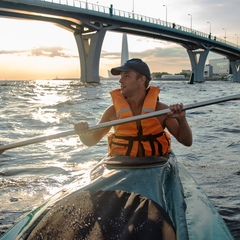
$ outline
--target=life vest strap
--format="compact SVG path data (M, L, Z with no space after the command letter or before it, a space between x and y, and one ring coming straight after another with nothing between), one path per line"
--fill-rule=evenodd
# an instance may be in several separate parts
M162 147L161 143L157 140L157 138L163 136L165 132L164 131L157 134L152 135L152 134L147 135L135 136L118 136L114 134L114 138L119 139L125 140L128 141L128 144L123 144L112 141L111 144L119 145L128 147L127 149L126 156L130 156L131 151L133 146L134 141L138 141L139 143L144 142L149 142L152 150L152 154L153 156L156 155L156 151L155 147L154 142L157 142L158 146L158 150L160 155L162 155Z

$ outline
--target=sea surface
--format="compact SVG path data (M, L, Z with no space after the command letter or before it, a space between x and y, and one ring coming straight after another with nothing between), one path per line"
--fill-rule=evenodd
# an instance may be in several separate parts
M80 121L86 121L91 125L95 125L106 107L112 103L108 92L120 86L117 80L102 80L100 84L83 84L78 81L68 80L41 80L36 81L0 81L0 144L8 144L33 138L65 131L73 130L73 125ZM76 135L7 150L0 155L0 235L13 225L22 215L35 208L56 192L85 172L104 157L107 151L107 138L102 139L96 146L88 148L82 144ZM185 147L173 140L173 150L177 156L179 162L183 163L211 200L224 219L235 239L240 239L240 111L240 101L230 101L187 111L187 117L193 132L194 141L192 147ZM240 83L221 81L208 81L204 83L190 84L185 81L152 81L152 85L161 87L160 100L168 104L179 103L188 104L240 93Z

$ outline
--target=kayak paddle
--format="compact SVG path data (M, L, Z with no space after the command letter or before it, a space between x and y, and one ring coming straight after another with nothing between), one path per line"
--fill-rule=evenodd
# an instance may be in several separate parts
M89 127L89 131L101 129L102 128L114 126L134 121L141 120L166 114L171 111L167 107L167 109L156 111L149 113L141 115L139 115L127 118L116 120L111 121L102 123L92 126ZM36 137L23 141L21 141L5 145L0 146L0 154L1 154L6 150L19 147L41 142L54 139L76 134L74 130L70 130L68 131L62 132L50 135L38 137ZM240 94L236 94L236 95L227 96L204 101L190 104L184 106L182 110L187 110L197 108L214 104L232 100L240 100Z

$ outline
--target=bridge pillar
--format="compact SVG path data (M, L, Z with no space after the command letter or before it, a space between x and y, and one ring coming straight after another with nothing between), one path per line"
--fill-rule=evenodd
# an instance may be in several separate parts
M231 69L232 69L233 79L234 82L240 82L240 61L238 60L236 61L230 61Z
M204 82L204 69L207 57L210 50L211 49L204 49L197 51L192 50L188 49L187 48L187 52L189 56L192 68L193 78L193 82Z
M107 30L102 28L97 31L88 33L75 32L74 34L77 45L80 58L81 80L81 82L92 83L99 83L100 81L99 70L99 66L101 50L102 45L105 35L106 31Z

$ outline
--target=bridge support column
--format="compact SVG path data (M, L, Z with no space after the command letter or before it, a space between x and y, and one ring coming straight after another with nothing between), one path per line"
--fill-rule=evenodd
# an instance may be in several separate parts
M102 45L105 35L106 31L107 30L102 28L99 30L94 32L81 34L83 33L79 32L75 32L74 34L77 45L80 58L81 80L81 82L92 83L99 83L100 81L99 70L99 66L101 50Z
M194 82L204 82L204 69L207 57L210 50L211 49L205 49L200 51L189 50L188 48L187 52L189 56L192 68L193 83Z
M236 61L230 61L230 65L232 70L233 77L233 81L236 82L240 82L240 61L238 60Z

